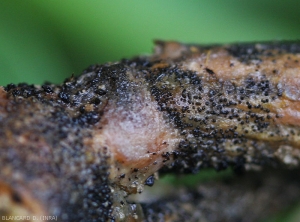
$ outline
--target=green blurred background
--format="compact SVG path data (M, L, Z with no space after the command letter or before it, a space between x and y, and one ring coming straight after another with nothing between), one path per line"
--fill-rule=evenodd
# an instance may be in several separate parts
M47 80L55 83L59 83L72 74L80 74L83 69L92 64L118 60L125 57L131 57L135 55L152 53L153 39L172 40L199 44L241 42L248 41L297 40L300 36L300 1L289 0L283 1L268 0L264 1L260 0L245 1L235 0L222 0L217 1L205 0L200 1L158 0L145 1L137 0L118 1L110 0L76 0L56 0L46 1L38 0L22 1L0 0L0 85L23 82L41 84ZM294 210L293 213L271 219L270 221L298 221L298 210Z
M47 80L58 83L73 73L78 74L90 64L102 63L140 54L151 53L153 46L153 39L176 40L183 42L204 43L225 43L232 42L298 39L300 35L299 23L300 19L300 1L276 1L272 0L264 1L229 1L225 0L219 1L204 0L200 1L157 0L147 1L130 0L126 1L102 0L77 1L73 0L58 0L44 1L40 0L22 1L0 0L0 85L11 83L26 82L40 84Z

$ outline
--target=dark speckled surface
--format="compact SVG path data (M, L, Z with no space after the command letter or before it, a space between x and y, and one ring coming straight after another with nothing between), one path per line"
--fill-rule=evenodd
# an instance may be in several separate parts
M158 42L157 51L152 57L139 57L117 63L91 66L78 77L71 76L60 85L45 84L41 86L23 84L15 85L11 84L0 90L0 145L1 149L0 164L1 169L0 180L4 181L16 191L11 199L21 201L26 192L50 214L58 215L62 221L96 221L117 220L122 217L113 212L112 206L120 206L126 216L131 216L125 211L126 201L125 196L135 192L142 192L143 184L154 185L151 169L158 166L155 171L166 172L194 173L203 168L213 168L221 170L231 167L238 173L265 168L295 168L299 166L299 125L298 104L300 100L297 96L300 82L298 82L300 66L297 61L300 46L296 43L290 44L253 44L224 46L203 46L184 45L174 42ZM117 110L121 117L115 116L118 121L135 121L135 124L124 124L122 130L115 129L116 134L108 137L118 139L120 133L134 132L132 128L149 125L149 121L143 121L143 117L161 121L157 125L167 126L173 130L170 134L164 134L163 141L157 140L158 146L167 147L168 151L160 153L145 150L144 156L159 156L159 161L145 161L143 167L135 169L130 156L123 155L121 159L115 158L117 152L129 153L138 147L144 148L142 144L125 147L114 147L113 139L105 148L92 141L102 141L101 134L113 119L102 120L107 112L113 113ZM156 104L152 115L143 115L149 104ZM288 195L278 195L280 200L287 203L294 199ZM143 137L128 133L129 143ZM128 183L139 185L139 189L126 187ZM150 130L145 130L146 138L154 133ZM170 135L177 136L171 143ZM160 114L164 118L156 118L156 113ZM123 197L121 201L112 195ZM193 213L186 210L182 215ZM113 171L121 174L111 176ZM271 194L265 202L272 199ZM154 213L160 212L153 207ZM175 197L174 204L179 203ZM222 217L223 211L217 216ZM132 118L136 113L138 118Z

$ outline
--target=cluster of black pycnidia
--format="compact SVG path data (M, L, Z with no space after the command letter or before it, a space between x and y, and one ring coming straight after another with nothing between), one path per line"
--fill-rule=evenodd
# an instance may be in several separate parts
M249 129L245 126L251 126L251 131L261 133L269 127L274 117L265 105L278 97L278 90L273 87L267 79L263 78L259 80L255 80L251 77L247 78L242 86L237 86L230 82L219 82L217 79L213 80L190 71L186 71L176 68L169 68L156 70L150 73L146 78L149 83L151 92L158 104L158 109L165 113L168 119L179 129L180 133L185 139L180 142L178 152L173 156L178 157L172 165L173 169L176 168L181 171L196 171L201 167L212 166L219 170L225 168L231 164L239 168L241 164L245 162L243 157L245 148L249 143L247 136ZM237 150L240 154L231 159L226 154L225 148L228 144L239 145ZM222 121L230 122L227 127L221 126ZM174 105L180 100L184 105L178 106ZM208 75L214 75L214 70L209 70ZM239 128L245 129L242 132L237 130ZM242 104L245 108L237 108ZM255 146L255 140L251 144Z
M5 87L8 95L14 97L18 102L18 106L22 107L22 104L28 106L32 103L32 107L36 107L45 111L37 111L38 115L26 116L25 112L21 118L34 118L39 123L29 127L36 128L40 133L36 135L42 136L53 149L53 153L57 158L60 161L67 156L69 161L54 163L53 166L60 166L58 171L64 174L61 181L66 190L66 195L67 199L62 200L62 209L61 213L68 215L68 221L106 221L111 214L111 194L108 177L109 167L106 162L106 158L104 154L96 154L101 160L101 164L86 164L82 158L86 149L83 143L83 137L90 138L89 126L99 121L106 103L109 92L113 92L111 96L116 97L126 94L124 87L125 77L123 66L107 66L93 66L86 70L84 74L78 77L72 77L68 79L61 85L57 86L46 83L40 87L24 84L15 85L11 84ZM79 192L81 196L79 202L69 204L68 192ZM78 169L78 175L74 176L68 169L72 164L78 166L85 166L86 168ZM75 209L81 209L81 212L74 214ZM94 107L93 110L87 109L87 105ZM81 172L87 172L81 176L79 176ZM89 185L91 178L93 183ZM62 179L66 176L66 180Z
M108 184L109 168L106 164L94 164L88 168L91 170L87 176L87 182L89 177L91 177L94 185L89 187L87 185L83 192L84 197L82 201L82 206L83 204L85 210L82 211L82 221L87 221L87 215L89 215L88 220L95 222L102 221L106 221L111 215L111 190Z
M237 58L242 62L246 63L257 62L261 62L263 57L269 57L283 53L288 53L295 54L300 53L300 44L296 42L290 42L286 41L288 42L283 42L263 43L255 44L257 43L241 44L234 44L227 47L228 52L233 56Z
M35 97L41 98L41 94L42 90L37 89L34 85L30 85L26 83L21 83L17 85L13 84L8 84L4 89L8 92L9 90L14 97L18 97L18 96L26 98L34 96Z
M209 162L207 153L208 151L204 152L204 149L208 149L219 154L223 153L223 148L219 146L216 139L216 135L218 132L214 125L208 124L212 120L211 116L215 115L210 107L217 106L213 100L207 102L203 104L201 92L203 92L203 82L195 73L174 68L174 69L159 70L159 73L151 73L149 76L150 87L151 93L157 101L160 111L167 113L167 116L175 125L179 129L182 136L187 138L179 143L179 152L176 152L176 156L179 157L172 165L173 169L176 168L186 171L197 171L199 168L198 164L199 160L203 161L207 160ZM174 105L177 102L175 97L180 98L183 103L188 104L180 108ZM209 93L212 99L217 93L218 95L217 89L211 89ZM196 113L203 113L201 117L194 115ZM220 165L224 166L224 161L220 159ZM175 95L176 93L182 91L181 95ZM192 133L193 139L188 138Z
M103 66L96 65L90 67L79 77L75 77L73 76L65 80L65 81L62 85L56 86L47 83L38 88L33 85L29 85L24 83L18 85L10 84L5 87L5 90L15 97L21 97L26 98L33 97L46 104L53 106L57 106L61 107L63 112L66 107L72 109L72 114L74 121L81 125L88 124L94 124L100 120L104 108L107 103L108 96L117 98L120 101L127 101L124 97L128 97L128 81L125 73L125 69L123 65L101 65ZM92 110L86 109L86 105L93 105L94 107Z

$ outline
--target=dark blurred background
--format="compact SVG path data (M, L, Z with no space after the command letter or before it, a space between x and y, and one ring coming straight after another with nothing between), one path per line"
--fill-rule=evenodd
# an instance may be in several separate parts
M287 0L283 1L276 1L272 0L264 1L255 0L249 1L212 1L206 0L198 1L160 0L144 1L132 0L128 1L82 0L73 1L69 0L62 1L58 0L46 1L37 0L25 1L20 0L10 1L0 0L0 85L23 82L40 84L47 80L58 83L73 73L78 75L85 68L91 64L102 63L141 54L151 53L153 46L153 39L174 40L203 44L212 43L222 43L252 41L281 40L294 40L299 39L300 35L299 23L300 19L300 1Z
M102 63L141 54L148 54L152 52L154 39L173 40L184 42L204 44L253 41L296 40L300 39L300 1L288 0L284 1L268 0L254 0L250 1L228 0L217 1L205 0L200 1L158 0L145 1L135 0L126 1L104 0L63 0L42 1L38 0L25 1L19 0L12 1L6 0L0 0L0 85L23 82L41 84L47 80L55 83L59 83L72 74L78 75L91 64ZM294 222L299 221L300 210L296 208L290 213L270 219L270 221L285 221Z

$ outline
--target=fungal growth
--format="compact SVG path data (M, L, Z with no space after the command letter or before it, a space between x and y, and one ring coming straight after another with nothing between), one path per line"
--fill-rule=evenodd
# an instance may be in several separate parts
M300 196L300 188L298 179L300 154L300 43L273 43L202 46L157 41L154 55L142 56L118 62L91 66L78 76L72 76L60 85L46 84L39 86L24 84L11 84L0 88L0 216L14 220L14 216L26 216L33 221L33 216L53 215L63 221L221 221L255 221L273 213L296 201ZM191 189L187 187L177 189L159 184L159 174L174 173L178 175L196 173L207 167L218 171L229 169L243 176L224 181L206 182ZM163 191L156 197L155 190ZM145 185L152 188L144 192Z

